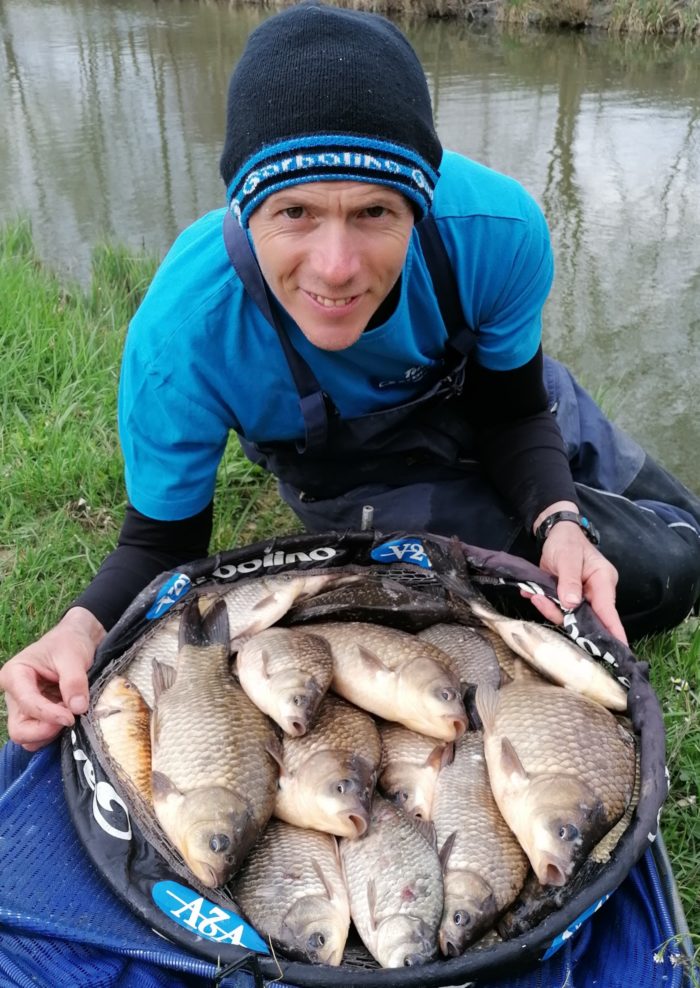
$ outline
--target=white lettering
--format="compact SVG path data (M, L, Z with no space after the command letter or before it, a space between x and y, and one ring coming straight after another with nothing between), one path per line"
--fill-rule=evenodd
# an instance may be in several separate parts
M126 806L109 782L101 781L97 782L93 765L83 750L77 747L77 736L74 730L71 734L71 739L73 746L73 758L78 763L83 762L83 775L88 786L93 792L92 810L94 819L103 830L111 836L124 840L129 840L132 835L128 810ZM100 811L104 809L111 812L114 803L122 808L126 819L126 829L114 827Z
M183 914L190 913L184 917L184 922L194 930L196 929L201 916L201 912L204 901L203 896L187 902L184 901L180 909L172 909L171 914L178 918L183 918Z
M237 570L240 573L247 573L254 572L262 566L262 559L254 559L245 562L238 565Z
M337 555L337 550L330 546L315 548L308 553L301 551L286 553L282 550L271 551L267 550L262 557L246 560L238 564L226 564L218 567L212 574L215 578L223 580L232 579L235 575L255 572L262 567L276 567L285 565L289 566L298 563L319 562L331 559ZM412 547L421 557L425 555L419 543Z
M312 550L309 554L311 559L315 561L324 561L333 558L336 554L336 550L330 547L322 547Z
M285 564L291 565L297 562L307 562L311 561L309 555L304 552L301 551L293 553L289 553L285 555Z
M95 787L93 801L93 815L99 826L109 835L122 840L130 840L132 834L127 807L109 783L100 780ZM108 813L113 813L113 804L119 806L123 811L126 821L126 829L113 826L100 810L105 809Z

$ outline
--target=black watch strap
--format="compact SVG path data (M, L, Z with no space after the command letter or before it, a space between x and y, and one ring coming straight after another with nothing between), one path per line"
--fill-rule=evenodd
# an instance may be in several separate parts
M600 541L599 533L591 521L586 517L576 512L564 510L554 512L546 517L540 524L537 529L535 535L539 546L543 545L553 526L562 521L568 521L576 523L583 531L586 536L593 545L598 545Z

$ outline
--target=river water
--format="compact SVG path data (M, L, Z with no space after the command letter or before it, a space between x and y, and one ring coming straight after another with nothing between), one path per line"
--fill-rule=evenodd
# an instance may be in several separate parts
M403 23L426 68L442 143L519 179L539 201L550 224L557 265L555 284L545 309L545 348L567 362L617 421L693 488L700 489L700 418L696 413L700 367L700 48L690 43L619 41L597 34L507 34L447 22ZM178 232L200 214L225 202L218 171L227 79L248 33L268 12L202 0L1 0L0 13L0 223L21 214L29 215L42 256L61 271L87 281L91 245L109 238L162 255Z

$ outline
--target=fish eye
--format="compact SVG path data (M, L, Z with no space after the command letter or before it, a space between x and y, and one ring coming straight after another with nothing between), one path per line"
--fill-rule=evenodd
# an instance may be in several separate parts
M318 948L322 948L326 942L326 937L320 932L313 933L308 939L307 945L309 949L314 950Z
M574 824L565 824L560 827L558 833L559 838L565 841L572 841L578 838L580 834L579 829Z
M456 926L461 927L467 926L471 920L470 914L465 910L457 910L453 915L453 921Z
M335 784L335 791L339 794L344 794L350 791L354 788L354 784L352 780L346 779L340 779Z
M441 699L447 702L454 701L457 697L457 691L453 688L444 687L440 692Z
M215 834L210 838L209 845L210 849L215 853L224 853L230 846L231 842L229 837L224 834Z
M294 695L293 698L293 704L296 706L301 706L303 702L303 697L300 695Z
M404 790L397 790L394 796L395 802L400 805L408 802L409 796L408 791Z

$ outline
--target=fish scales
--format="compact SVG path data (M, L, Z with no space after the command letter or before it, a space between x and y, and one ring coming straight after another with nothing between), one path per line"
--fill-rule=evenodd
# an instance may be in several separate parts
M493 926L498 915L514 900L524 883L529 867L528 859L499 811L492 794L484 754L482 732L469 732L454 745L454 760L443 767L438 776L433 803L433 819L439 852L449 840L449 853L442 858L445 893L445 904L439 937L441 950L446 956L458 956L471 943Z
M262 936L269 936L293 956L299 956L313 963L340 964L350 925L349 899L342 874L337 843L335 837L315 831L301 828L273 819L250 853L231 886L232 893L248 919Z
M175 667L179 648L180 613L162 619L156 624L151 632L135 647L133 657L124 668L124 674L138 689L145 702L153 709L155 702L153 683L153 663L157 661Z
M196 876L207 886L220 885L231 876L270 818L274 805L278 766L273 753L278 745L271 721L258 710L231 676L228 666L228 631L223 603L217 601L203 620L195 600L182 611L181 645L175 672L155 667L156 704L151 724L154 808L161 825ZM196 645L190 638L213 643Z
M467 719L460 693L459 672L452 658L434 645L408 633L364 622L321 622L314 625L314 631L329 642L333 655L333 690L347 700L382 718L398 722L409 728L436 738L450 741L465 732Z
M382 745L382 756L378 784L385 796L407 812L423 819L430 820L434 790L447 744L387 721L383 721L378 724Z
M412 966L425 963L435 955L437 948L437 932L442 912L443 886L440 863L434 846L416 827L409 816L379 796L374 796L369 830L364 836L352 841L343 839L340 843L341 858L350 901L351 915L361 939L374 958L384 967Z
M105 686L94 707L94 714L109 754L115 760L126 777L147 802L151 803L151 767L150 710L137 688L124 676L115 676Z
M469 606L475 615L502 638L515 652L549 680L583 695L615 711L624 712L627 707L627 693L618 681L586 652L563 633L548 625L511 618L499 613L486 602L474 598L469 600Z
M495 690L499 687L501 680L501 670L496 653L492 645L481 632L457 623L438 623L418 633L417 637L433 644L452 657L458 668L462 684L477 684L487 681Z
M254 792L262 780L268 785L277 778L274 760L265 751L265 745L276 737L270 722L249 699L239 685L230 677L227 658L212 648L198 650L195 656L185 649L178 663L176 682L158 699L154 721L154 769L167 775L179 789L216 785L230 786L245 792ZM222 752L228 753L228 758L222 757Z
M328 570L323 572L283 573L241 580L220 592L227 608L231 642L254 635L280 620L296 601L312 596L331 586L360 580L360 576L356 573L339 570Z
M272 627L257 634L244 643L236 658L236 671L241 685L250 699L288 734L300 735L305 733L315 718L319 705L330 685L333 672L333 663L329 645L324 639L309 632L285 628Z
M381 740L373 719L367 714L333 695L327 695L321 703L315 724L304 736L285 736L282 745L282 765L278 782L275 811L277 817L297 826L309 827L342 836L354 837L364 832L368 824L370 804L381 756Z
M542 884L564 884L591 848L622 815L631 798L635 777L635 741L608 710L582 695L548 683L528 679L514 681L496 693L485 686L476 691L477 706L484 722L485 750L492 789L501 812L519 838Z

